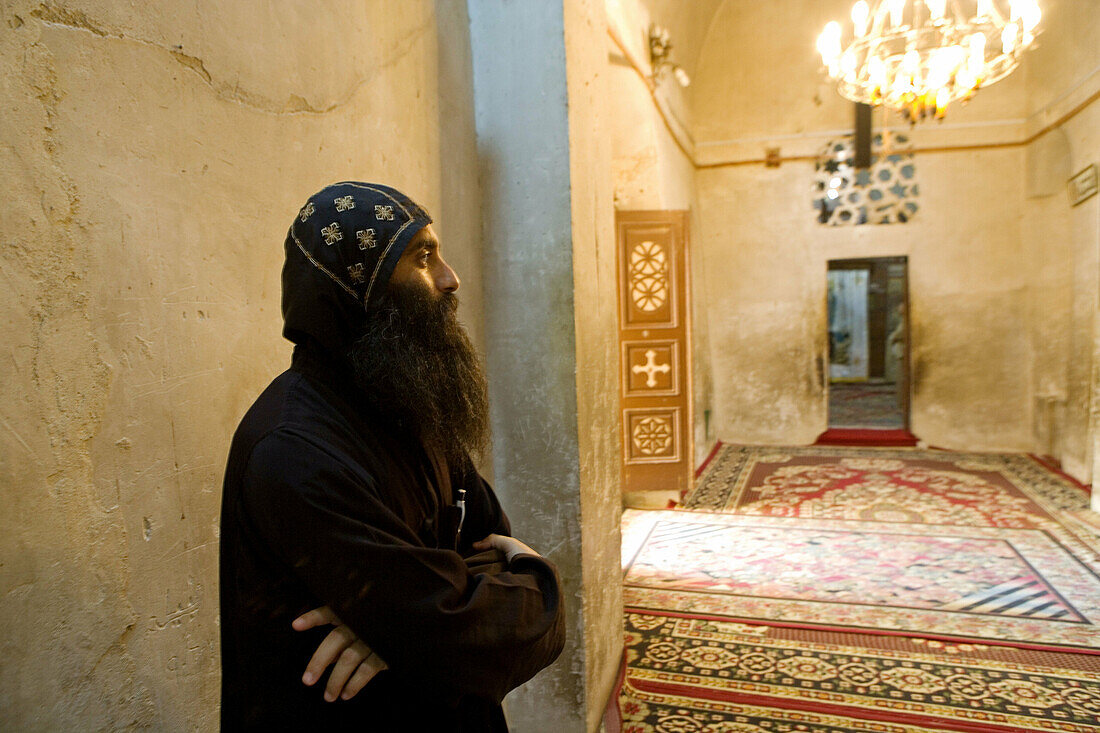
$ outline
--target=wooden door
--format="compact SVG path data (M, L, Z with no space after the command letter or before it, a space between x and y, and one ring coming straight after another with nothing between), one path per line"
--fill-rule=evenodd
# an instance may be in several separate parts
M692 422L689 289L687 278L687 211L618 211L616 217L618 263L621 426L623 438L622 475L624 493L660 491L683 492L692 486Z

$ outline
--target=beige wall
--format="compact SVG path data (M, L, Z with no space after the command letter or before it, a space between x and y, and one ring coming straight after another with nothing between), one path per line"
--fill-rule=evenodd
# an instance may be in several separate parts
M1026 267L1011 264L1019 256L1018 211L1022 205L1021 151L982 153L961 169L950 155L923 155L917 163L922 186L921 211L911 224L856 228L822 227L813 219L808 182L812 177L812 163L788 163L777 169L744 166L699 171L704 267L707 272L718 431L723 440L759 444L811 443L825 428L827 418L823 377L827 357L825 276L828 259L904 255L909 256L911 334L914 388L913 431L931 444L949 448L1026 450L1029 446L1027 340L1024 318ZM940 179L953 182L946 190L932 184Z
M950 108L945 122L908 128L893 117L889 124L909 133L916 148L1014 143L1004 147L916 155L921 211L909 224L834 228L816 225L811 207L812 162L787 162L777 169L735 163L762 158L765 147L779 147L783 156L813 155L825 141L852 129L852 107L823 80L812 41L829 19L846 19L849 1L744 3L727 0L717 11L697 62L691 100L699 168L696 178L702 226L695 257L703 259L718 436L730 442L808 443L826 428L825 272L827 259L901 255L909 256L914 391L911 417L914 432L932 446L984 450L1038 450L1037 392L1063 387L1070 405L1057 427L1068 467L1086 462L1096 270L1095 214L1066 212L1063 175L1050 202L1029 194L1029 171L1038 152L1019 143L1049 120L1049 107L1097 63L1096 20L1089 3L1049 3L1041 49L1030 54L1017 74L979 93L969 105ZM1097 128L1091 109L1066 126L1081 166L1096 160L1095 142L1080 142ZM1032 61L1047 71L1025 73Z
M586 730L597 730L618 674L623 647L620 547L620 463L621 446L618 398L617 291L613 289L617 269L614 243L613 196L609 135L614 108L607 104L612 78L607 69L604 52L606 40L603 0L578 0L564 3L565 44L569 103L570 174L578 443L580 466L581 555L585 558L582 599L585 629Z
M469 53L463 4L402 1L306 4L274 10L266 2L201 2L163 7L86 0L58 6L6 1L0 40L3 116L2 174L6 187L2 232L0 310L9 347L0 372L0 614L5 675L0 683L0 728L26 730L149 727L162 730L215 729L218 699L217 532L221 477L231 432L253 397L288 363L289 348L279 335L279 276L282 242L290 218L307 195L334 179L382 179L405 190L437 214L446 251L463 277L464 312L481 340L476 181L471 98L469 71L440 76L436 66Z
M1086 102L1100 91L1100 14L1091 3L1057 0L1045 11L1043 43L1030 57L1025 70L1029 92L1028 121L1032 136L1087 103L1079 113L1026 147L1027 203L1025 210L1023 236L1032 274L1030 301L1034 362L1033 386L1036 408L1036 450L1058 457L1068 473L1087 483L1093 478L1096 403L1092 394L1097 365L1094 354L1100 269L1100 199L1094 197L1076 207L1071 204L1066 185L1067 179L1090 164L1100 165L1100 104Z

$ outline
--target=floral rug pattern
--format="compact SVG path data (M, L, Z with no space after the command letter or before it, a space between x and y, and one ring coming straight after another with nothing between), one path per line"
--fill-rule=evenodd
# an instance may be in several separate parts
M1089 494L1084 490L1027 455L975 454L909 449L802 447L780 448L722 446L682 503L684 509L747 515L1035 529L1048 533L1096 571L1100 573L1100 534L1089 508Z
M1100 673L999 662L966 660L919 653L902 653L771 638L767 627L645 613L626 614L626 669L619 696L624 732L641 733L682 731L763 733L767 731L923 731L927 730L1100 731Z

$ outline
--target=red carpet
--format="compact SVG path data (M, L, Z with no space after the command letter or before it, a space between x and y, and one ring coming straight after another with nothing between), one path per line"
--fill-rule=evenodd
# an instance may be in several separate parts
M816 440L815 445L841 446L886 447L915 447L919 440L908 431L902 430L854 429L842 428L829 428Z

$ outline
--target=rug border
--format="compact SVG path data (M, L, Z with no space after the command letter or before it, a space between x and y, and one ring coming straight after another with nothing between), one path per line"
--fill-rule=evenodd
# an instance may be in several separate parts
M1068 653L1100 656L1100 648L1083 646L1063 645L1052 646L1029 642L1017 642L981 637L930 633L916 631L881 629L872 629L865 627L830 624L815 624L807 622L777 621L766 619L729 615L713 614L697 614L661 609L654 609L636 606L624 606L624 613L634 613L709 621L741 623L746 625L785 628L832 633L859 634L873 636L885 636L915 639L916 638L957 643L974 644L1057 653Z
M787 710L796 710L838 717L904 725L913 725L934 730L957 731L961 733L1015 733L1021 729L1011 723L1002 724L949 719L938 716L887 710L879 708L855 706L820 701L768 695L764 693L747 693L695 687L675 683L644 680L628 676L631 686L639 691L651 694L668 694L689 699L701 699L740 705ZM1048 726L1045 730L1058 730Z
M717 440L715 444L701 464L696 468L694 475L694 479L698 479L717 454L724 444L722 440Z
M1055 464L1052 460L1048 460L1037 454L1029 452L1025 454L1044 468L1058 475L1083 492L1086 496L1091 497L1092 492L1092 488L1090 484L1085 484L1067 473L1059 466Z

